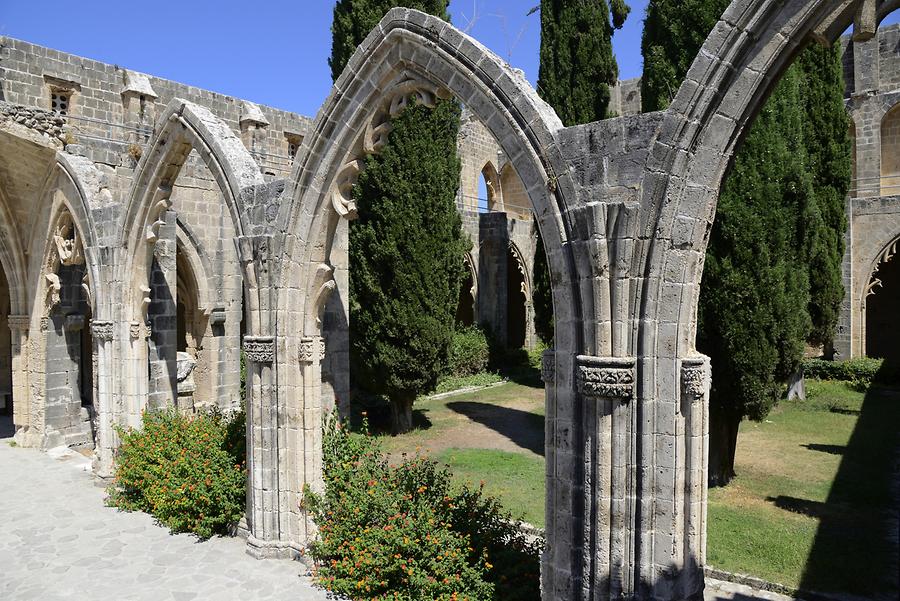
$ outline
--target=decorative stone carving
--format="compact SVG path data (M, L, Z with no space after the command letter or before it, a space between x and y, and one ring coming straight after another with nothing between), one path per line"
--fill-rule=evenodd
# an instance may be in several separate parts
M380 108L376 110L366 126L361 142L357 144L357 151L347 159L340 169L332 187L331 198L334 209L341 216L349 220L357 218L357 208L352 196L352 190L365 164L364 160L365 156L379 153L386 143L392 128L391 120L400 114L404 108L413 102L434 108L439 98L448 98L452 95L446 90L416 75L405 73L385 94Z
M43 334L49 330L49 317L45 316L43 316L40 320L40 329Z
M275 343L273 338L269 336L245 336L243 344L243 348L248 360L258 363L273 363L275 356Z
M870 276L870 280L866 287L864 297L867 297L875 293L877 288L882 287L882 282L876 275L881 265L891 260L897 252L897 247L900 243L899 239L888 246L882 253L875 262L876 266L871 275Z
M48 314L61 302L61 282L59 276L55 273L47 273L45 276L48 283L47 296L47 310Z
M84 253L79 234L72 218L68 211L63 211L58 219L53 237L55 247L58 260L62 265L68 266L84 264Z
M588 399L595 400L631 400L634 396L634 383L635 379L634 370L635 362L634 358L613 358L586 356L577 356L577 382L578 392Z
M317 360L322 361L325 356L325 343L323 338L319 336L312 336L302 338L299 345L299 352L298 356L301 363L312 363Z
M178 383L178 392L182 393L184 389L190 388L191 393L194 389L192 373L197 363L197 362L188 352L178 351L176 363L177 367L176 379Z
M683 397L693 399L702 399L706 394L710 385L710 375L708 358L703 356L682 359L681 376L681 388Z
M151 217L148 218L149 225L146 234L146 240L148 244L154 243L158 238L159 228L165 224L165 214L172 204L171 200L168 197L158 201L151 211ZM171 193L170 188L167 192Z
M28 330L30 326L30 315L8 315L8 326L12 332L23 332Z
M226 315L224 307L215 307L209 311L209 324L212 326L221 326L225 324L226 320Z
M96 339L104 341L110 341L113 339L114 329L114 323L111 321L105 321L91 320L91 330L92 336Z
M555 351L552 349L547 349L542 353L541 376L542 381L546 384L552 384L555 380Z

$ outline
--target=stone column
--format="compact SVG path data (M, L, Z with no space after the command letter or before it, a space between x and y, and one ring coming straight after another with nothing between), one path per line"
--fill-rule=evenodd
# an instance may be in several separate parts
M242 346L246 357L247 420L248 502L247 514L248 528L248 553L257 558L288 556L290 550L283 542L280 495L281 480L288 477L287 466L280 465L280 449L288 443L280 437L277 400L274 396L274 364L276 355L275 342L273 336L245 336Z
M148 318L152 325L149 349L150 379L148 398L148 408L154 409L173 405L177 396L177 278L176 251L176 212L168 209L162 216L163 223L159 226L157 240L155 241L150 276L151 299Z
M113 380L111 372L114 359L112 350L115 330L115 324L111 321L91 320L91 329L93 348L93 353L96 369L95 374L96 388L94 401L97 414L96 453L96 462L94 466L94 472L101 477L107 478L112 476L113 463L113 454L117 444L114 428L115 421L113 397Z
M478 291L477 314L477 322L488 327L496 343L505 349L508 340L507 323L508 299L507 288L507 255L509 247L509 237L506 213L484 213L479 215Z
M30 315L8 315L8 323L11 333L12 383L13 421L16 428L26 428L30 426L29 411L28 364L26 346L30 324Z

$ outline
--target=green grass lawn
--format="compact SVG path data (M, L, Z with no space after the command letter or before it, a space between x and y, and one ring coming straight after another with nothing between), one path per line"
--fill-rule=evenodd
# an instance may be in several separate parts
M750 574L790 586L820 591L872 595L890 590L884 581L897 573L886 540L885 512L890 503L890 484L900 419L900 391L874 388L867 393L855 392L842 382L807 382L807 401L783 401L762 423L744 422L741 427L736 460L737 478L727 486L709 491L708 563L720 569ZM514 515L540 527L544 525L543 390L525 379L526 385L511 382L473 393L436 400L422 400L415 405L422 427L408 434L383 440L385 450L395 455L423 450L450 467L457 482L484 483L487 492L499 496Z

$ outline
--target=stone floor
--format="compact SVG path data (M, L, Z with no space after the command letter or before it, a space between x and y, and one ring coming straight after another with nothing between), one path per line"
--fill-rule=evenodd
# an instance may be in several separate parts
M189 535L171 535L145 514L120 512L104 506L104 493L90 474L89 459L65 448L45 453L11 446L9 440L0 438L0 515L5 516L5 531L0 540L0 601L57 601L89 598L93 601L158 601L290 599L294 601L320 601L328 598L324 592L313 587L298 563L287 561L257 561L246 555L243 540L218 538L201 543ZM785 597L740 585L708 580L705 601L790 601ZM0 416L0 433L6 434L8 417Z
M119 512L103 505L104 490L94 485L87 458L72 452L42 453L35 450L11 447L8 440L0 440L0 515L4 516L4 530L0 538L0 599L11 601L48 601L84 599L95 601L156 601L290 599L294 601L323 600L327 597L301 576L302 565L288 561L258 561L246 555L242 539L214 539L200 544L189 535L171 535L145 514Z

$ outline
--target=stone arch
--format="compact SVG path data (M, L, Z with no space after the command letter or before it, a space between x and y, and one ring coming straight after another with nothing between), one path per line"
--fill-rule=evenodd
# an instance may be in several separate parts
M9 289L11 315L22 315L27 313L27 294L26 261L20 236L14 219L10 211L8 200L2 186L0 186L0 264L6 276Z
M571 242L576 221L585 217L577 206L575 185L554 138L562 126L558 118L519 74L468 37L437 18L406 9L392 9L357 50L320 111L297 156L278 221L286 233L283 249L290 260L280 275L278 336L275 345L288 359L277 363L278 405L288 414L304 415L304 424L259 424L261 434L271 427L303 432L293 444L317 437L322 403L311 392L320 388L322 345L319 316L326 299L346 286L346 221L354 215L351 191L366 154L377 150L390 126L390 114L413 94L423 103L436 96L456 96L490 131L519 174L544 237L553 280L558 354L548 360L568 375L575 355L595 347L595 328L582 317L587 311L577 273L586 266L575 263ZM251 553L279 553L304 541L313 529L305 515L277 508L261 494L267 478L284 471L298 474L296 482L277 482L280 507L295 508L303 484L321 485L318 451L304 456L296 446L252 459L271 476L263 475L259 491L250 491ZM572 427L570 379L566 374L562 388L548 383L549 423L567 437ZM270 528L263 522L268 511L278 513ZM576 479L560 474L558 481L568 487ZM578 469L563 456L563 469ZM560 513L562 523L570 519L567 513Z
M641 595L686 598L702 590L701 567L705 564L706 444L702 438L678 435L678 429L708 433L708 359L699 355L695 348L697 308L705 251L716 208L719 188L734 153L776 83L808 41L833 42L856 19L855 40L872 39L878 22L899 4L895 1L863 0L855 3L828 0L733 0L703 45L670 107L661 114L661 121L649 153L641 186L642 238L646 239L634 260L640 282L628 313L635 321L628 326L635 334L631 341L643 366L637 373L637 403L652 416L653 432L648 436L639 435L633 452L642 459L648 477L636 480L635 502L641 504L630 540L642 550L635 562L616 571L624 581L639 585ZM666 495L653 495L649 489L666 491Z
M266 185L258 166L235 133L207 109L182 99L172 99L158 119L157 131L138 163L119 226L116 244L124 249L118 277L125 285L123 289L120 342L123 355L131 357L123 392L134 420L148 403L165 403L176 396L177 369L174 351L176 332L170 327L164 330L146 326L151 302L163 318L178 311L170 291L177 291L177 217L172 208L171 196L181 170L192 151L196 151L216 182L234 227L235 246L241 264L240 271L247 298L258 313L255 246L248 239L266 229L266 207L257 207L258 194ZM163 276L152 289L149 281L153 268ZM149 384L144 370L149 361L151 378ZM258 314L250 323L259 323Z
M884 196L896 195L900 194L900 103L889 109L883 117L880 124L880 190L879 195Z
M14 354L20 355L14 367L14 388L27 390L25 406L17 410L17 441L24 446L48 447L77 444L93 445L98 456L102 455L111 435L111 424L108 420L107 399L98 388L98 379L109 365L98 366L98 347L92 324L101 310L103 295L98 296L96 282L100 281L100 268L95 227L90 210L90 205L102 197L91 181L96 182L99 174L93 164L85 159L58 154L38 198L37 216L31 228L28 271L28 308L17 321L13 337Z

